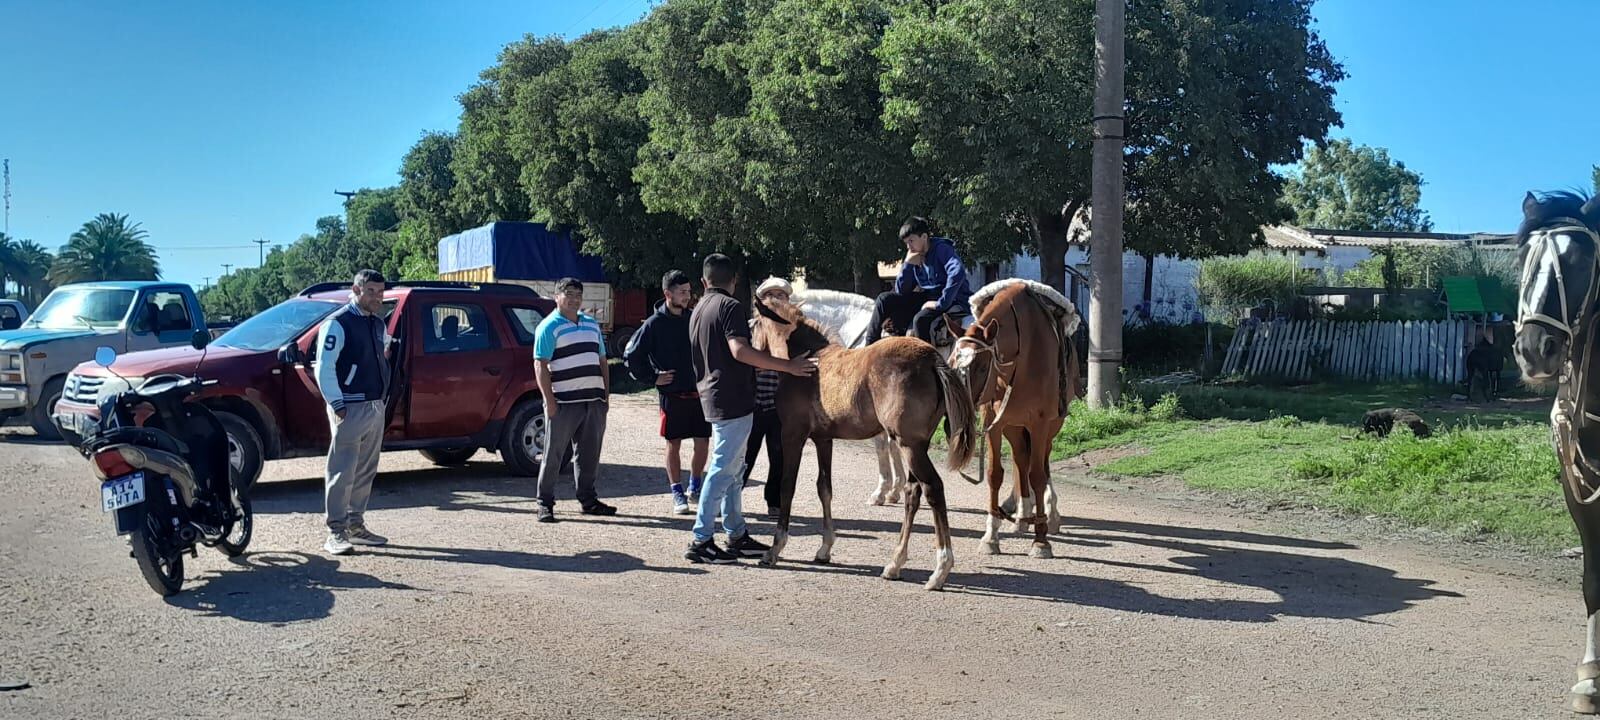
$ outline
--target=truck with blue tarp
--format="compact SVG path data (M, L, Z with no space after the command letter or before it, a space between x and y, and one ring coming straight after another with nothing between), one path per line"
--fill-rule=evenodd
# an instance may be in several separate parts
M507 283L528 286L544 297L554 297L555 282L567 277L575 277L584 283L583 312L597 319L606 334L609 354L616 358L649 311L643 291L618 291L608 277L600 258L580 253L580 243L571 233L532 222L494 222L442 238L438 245L439 277L443 280L484 283Z

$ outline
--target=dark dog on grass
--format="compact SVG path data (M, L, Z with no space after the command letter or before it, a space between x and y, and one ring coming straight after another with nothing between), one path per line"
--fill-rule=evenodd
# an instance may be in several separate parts
M1401 408L1374 409L1365 413L1363 420L1363 433L1375 433L1380 437L1386 437L1397 424L1409 427L1417 438L1425 438L1431 436L1431 428L1414 412Z

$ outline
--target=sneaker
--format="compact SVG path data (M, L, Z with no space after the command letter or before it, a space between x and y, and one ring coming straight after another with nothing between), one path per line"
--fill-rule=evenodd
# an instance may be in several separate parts
M324 549L328 554L338 556L351 554L354 548L351 542L347 538L345 532L330 532L330 533L324 545Z
M381 546L387 543L388 539L372 532L363 525L351 526L346 532L345 536L349 543L356 545L373 546Z
M734 564L738 562L738 556L728 552L717 546L713 539L702 542L691 542L683 557L693 563L728 564Z
M682 486L678 484L673 484L672 490L673 513L677 515L692 515L694 511L687 496L683 490Z
M767 545L755 540L746 533L734 538L730 538L728 542L728 552L743 558L755 558L764 557L771 548Z
M541 505L536 510L536 521L543 523L556 523L557 519L554 514L553 508Z
M704 485L704 478L696 478L691 476L688 491L688 500L691 505L697 505L699 500L700 495Z
M617 512L617 508L598 501L581 509L581 513L585 515L604 516L614 516Z

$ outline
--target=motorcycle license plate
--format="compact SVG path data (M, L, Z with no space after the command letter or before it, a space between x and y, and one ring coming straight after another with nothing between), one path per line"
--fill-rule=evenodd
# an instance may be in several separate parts
M101 488L103 512L109 512L131 506L144 501L144 475L142 471L103 482Z

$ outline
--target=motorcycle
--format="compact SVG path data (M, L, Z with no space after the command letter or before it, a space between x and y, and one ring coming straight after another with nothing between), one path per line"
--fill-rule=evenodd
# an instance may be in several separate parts
M202 404L186 401L212 382L179 375L161 375L98 399L98 421L78 438L75 448L92 464L100 485L102 512L113 513L117 535L129 535L131 553L148 585L163 597L180 591L184 577L184 553L197 558L197 545L215 547L231 558L243 554L251 539L254 524L249 498L233 479L225 430L214 414ZM94 362L109 370L117 355L110 347L99 347ZM202 350L210 338L199 331L192 344Z

